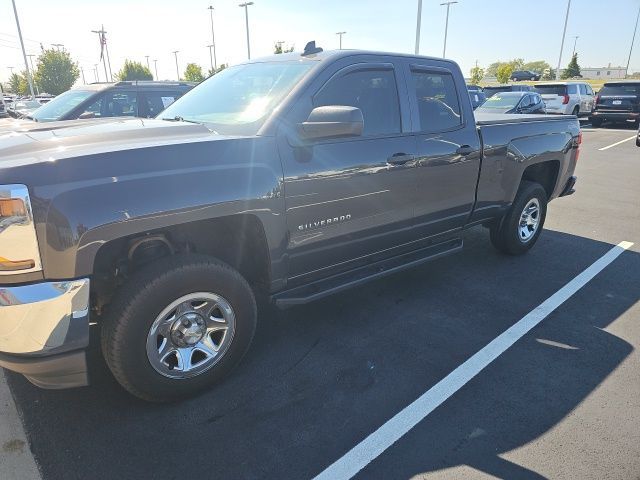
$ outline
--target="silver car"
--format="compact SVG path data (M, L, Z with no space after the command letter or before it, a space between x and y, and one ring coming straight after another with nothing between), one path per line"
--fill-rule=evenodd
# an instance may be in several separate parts
M556 82L552 83L538 84L534 86L534 90L540 94L546 105L547 114L558 114L582 116L588 116L593 109L595 97L594 93L590 85L584 82Z

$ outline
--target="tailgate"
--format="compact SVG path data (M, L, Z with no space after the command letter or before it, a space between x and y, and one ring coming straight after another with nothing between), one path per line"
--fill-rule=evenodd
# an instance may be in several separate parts
M637 95L600 95L597 106L598 110L617 112L630 112L638 110L639 100Z

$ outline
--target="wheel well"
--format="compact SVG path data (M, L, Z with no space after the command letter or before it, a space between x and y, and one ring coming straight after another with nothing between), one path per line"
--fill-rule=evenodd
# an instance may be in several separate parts
M156 259L177 253L197 253L213 256L227 263L240 272L243 276L256 290L268 289L270 278L269 255L264 230L261 223L255 216L246 214L213 219L182 224L111 240L103 245L99 250L94 261L92 289L92 304L99 314L105 305L109 303L116 289L120 287L133 272Z
M550 198L555 188L559 170L559 163L556 159L551 161L543 162L528 166L523 173L522 180L527 180L539 183L545 190L547 194L547 198Z

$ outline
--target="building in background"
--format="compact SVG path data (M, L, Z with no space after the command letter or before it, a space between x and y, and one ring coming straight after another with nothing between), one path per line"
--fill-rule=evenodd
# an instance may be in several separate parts
M624 79L626 76L626 68L621 66L613 67L609 63L609 66L605 67L598 68L592 67L581 67L580 71L583 78L588 79L604 80L617 79Z

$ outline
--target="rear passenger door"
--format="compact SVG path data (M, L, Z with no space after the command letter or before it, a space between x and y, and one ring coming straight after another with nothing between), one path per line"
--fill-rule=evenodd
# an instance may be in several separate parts
M454 231L464 226L473 208L480 163L480 143L469 101L463 100L462 93L456 85L464 86L464 81L458 71L454 72L445 67L434 67L418 64L407 64L407 73L410 102L412 106L414 128L417 140L417 199L415 209L415 227L418 235L424 237Z

